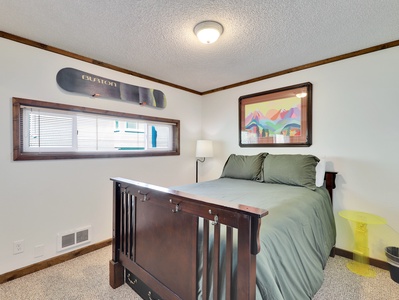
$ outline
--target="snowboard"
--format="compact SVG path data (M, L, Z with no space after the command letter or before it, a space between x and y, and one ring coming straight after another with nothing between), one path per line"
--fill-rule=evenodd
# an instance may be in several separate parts
M92 74L72 68L63 68L56 74L56 81L61 88L69 92L87 95L94 97L101 97L119 100L162 109L166 107L166 98L163 92L159 90L142 87L120 82Z

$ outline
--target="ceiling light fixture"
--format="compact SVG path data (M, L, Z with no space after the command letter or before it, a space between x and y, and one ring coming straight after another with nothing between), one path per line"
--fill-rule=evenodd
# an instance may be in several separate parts
M215 42L223 32L223 27L220 23L213 21L205 21L198 23L194 28L194 32L200 41L205 44L210 44Z

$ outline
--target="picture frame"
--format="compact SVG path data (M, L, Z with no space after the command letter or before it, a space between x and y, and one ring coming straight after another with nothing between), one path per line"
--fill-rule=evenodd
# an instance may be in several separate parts
M239 99L239 143L240 147L308 147L312 145L312 84L309 82L299 84L285 87L253 94L242 96Z

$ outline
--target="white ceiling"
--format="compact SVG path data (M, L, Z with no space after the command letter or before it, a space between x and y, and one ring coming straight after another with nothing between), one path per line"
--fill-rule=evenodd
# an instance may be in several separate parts
M207 91L346 53L393 41L399 40L399 0L210 0L206 1L188 0L0 0L0 30L12 34L68 51L201 92ZM216 43L208 45L200 44L193 32L194 25L205 20L216 20L224 26L224 33Z

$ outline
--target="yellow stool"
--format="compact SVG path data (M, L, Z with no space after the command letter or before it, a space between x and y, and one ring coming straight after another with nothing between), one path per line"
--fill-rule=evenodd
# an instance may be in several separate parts
M374 270L371 269L369 265L368 231L368 225L374 224L375 225L381 225L386 223L386 220L383 218L373 214L349 210L344 210L339 212L340 216L354 223L354 231L355 245L353 253L353 261L347 262L347 268L352 272L362 276L369 277L373 277L376 275Z

